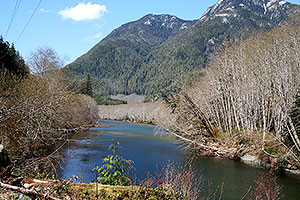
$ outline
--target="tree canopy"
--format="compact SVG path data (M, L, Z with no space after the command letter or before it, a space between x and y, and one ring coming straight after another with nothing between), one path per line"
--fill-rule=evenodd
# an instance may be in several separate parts
M26 65L23 59L19 54L18 51L15 50L14 45L10 45L9 42L5 41L4 41L3 37L0 37L0 71L2 72L5 70L9 71L18 76L24 76L29 74L29 69Z

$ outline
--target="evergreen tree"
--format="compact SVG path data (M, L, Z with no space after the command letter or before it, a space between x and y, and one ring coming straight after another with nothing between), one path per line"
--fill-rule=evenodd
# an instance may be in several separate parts
M23 59L15 49L14 46L9 44L10 43L6 41L5 42L1 36L0 38L0 71L2 72L5 70L7 70L12 73L18 76L24 76L29 74L29 69L25 64L24 60Z
M85 81L82 82L80 88L80 93L85 94L91 96L93 95L92 88L92 84L90 75L88 74Z

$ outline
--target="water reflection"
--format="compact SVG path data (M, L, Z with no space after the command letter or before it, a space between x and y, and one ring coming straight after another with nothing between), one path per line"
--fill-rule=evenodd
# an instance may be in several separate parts
M102 159L109 154L108 150L113 138L115 138L120 142L123 147L123 150L117 153L121 155L126 159L130 159L135 162L134 166L136 169L136 177L143 180L148 172L153 175L162 168L164 162L170 160L174 162L179 162L183 160L184 156L184 152L180 150L176 144L172 143L169 136L165 136L154 134L156 127L148 125L123 122L101 120L105 127L94 128L86 132L87 133L82 135L77 139L82 139L93 140L93 142L87 144L86 142L75 142L69 148L65 150L65 154L67 157L64 168L61 172L61 177L68 177L74 175L79 176L82 171L83 175L82 180L85 182L95 181L95 172L92 171L96 163L98 166L102 165Z

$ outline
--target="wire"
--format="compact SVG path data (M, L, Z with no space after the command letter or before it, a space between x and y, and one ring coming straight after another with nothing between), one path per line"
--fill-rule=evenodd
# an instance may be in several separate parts
M6 32L5 37L6 38L9 31L11 27L13 21L15 17L20 6L22 0L16 0L15 6L12 14L11 19L9 23L9 25Z
M39 1L36 7L35 8L35 9L30 17L28 21L24 27L22 31L15 42L15 45L21 37L25 31L31 20L36 12L42 1L43 0L39 0Z
M5 37L6 38L11 26L14 19L20 6L22 0L16 0L15 6L13 11L12 15L8 28L6 32ZM1 60L5 57L11 52L7 51L4 55L0 57L0 61Z

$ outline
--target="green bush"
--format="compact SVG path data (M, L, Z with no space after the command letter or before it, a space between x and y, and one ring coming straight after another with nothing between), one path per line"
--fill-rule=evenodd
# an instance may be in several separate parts
M117 149L122 148L122 146L120 146L120 142L115 140L114 143L109 146L109 150L113 153L109 155L103 159L103 166L99 167L98 165L95 169L93 169L98 171L100 176L96 179L102 184L115 185L127 186L131 183L131 179L129 178L129 174L132 170L136 169L132 166L135 163L131 160L127 160L125 159L121 156L116 154Z

